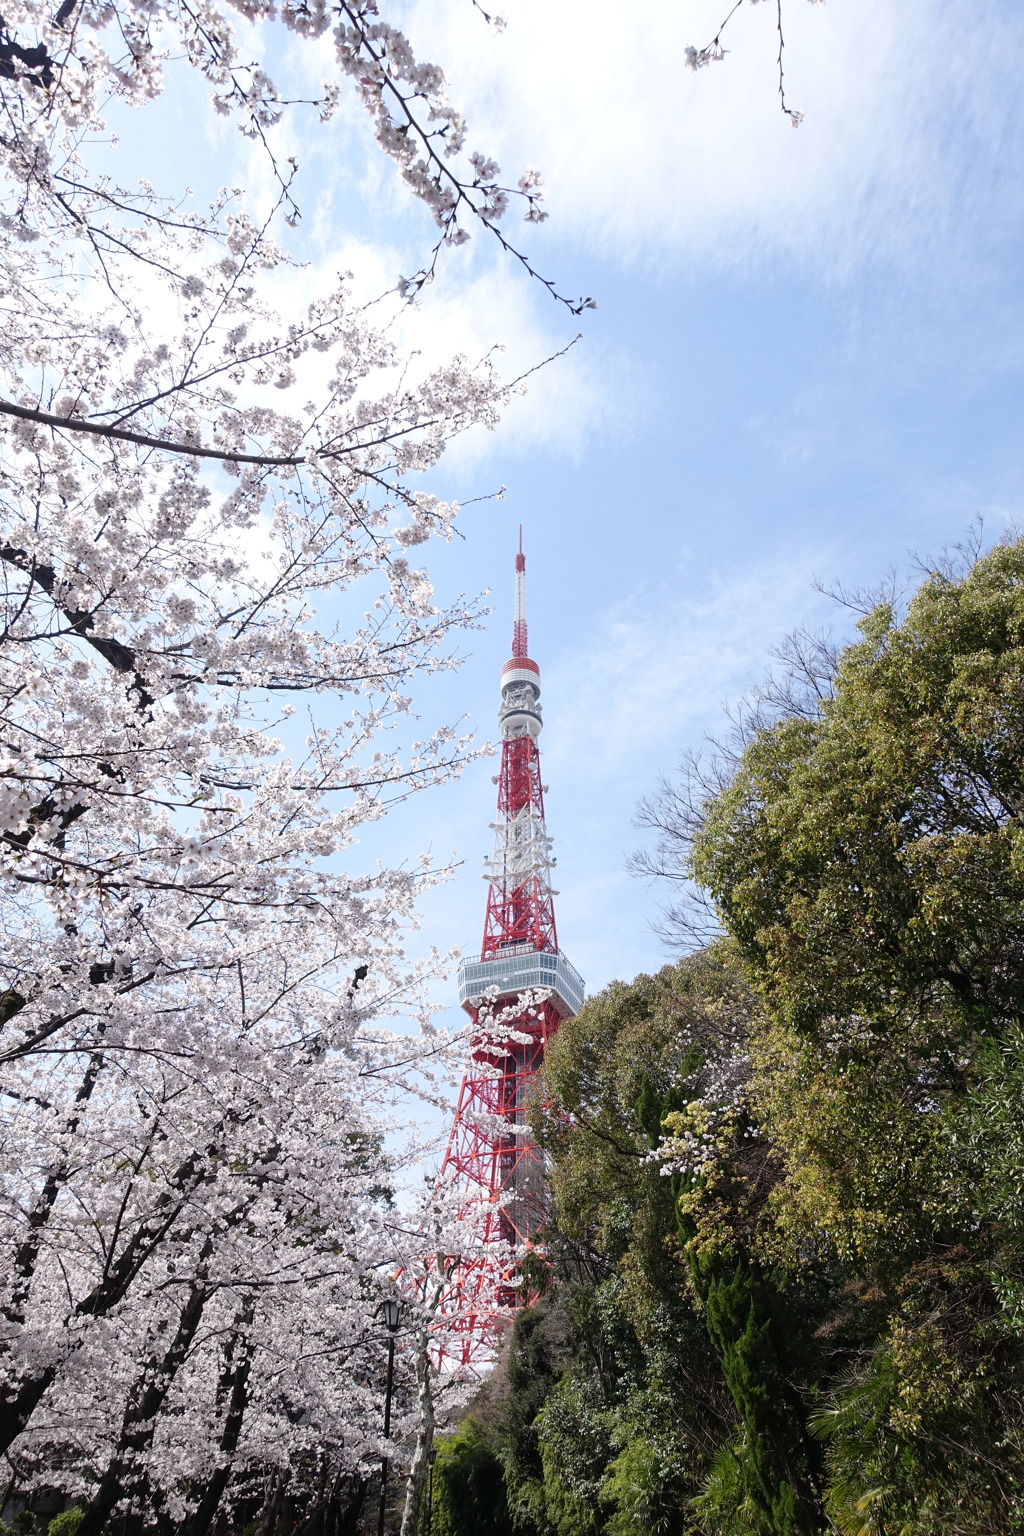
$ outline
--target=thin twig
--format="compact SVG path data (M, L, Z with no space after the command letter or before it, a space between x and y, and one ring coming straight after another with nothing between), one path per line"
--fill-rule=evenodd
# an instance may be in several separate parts
M686 48L685 52L687 67L696 70L709 64L723 59L726 51L722 47L720 41L721 35L730 20L743 3L743 0L735 0L734 4L719 26L715 35L710 42L699 50L691 46Z
M784 83L783 56L785 47L782 22L782 0L776 0L777 12L777 28L779 43L777 59L778 73L778 92L780 99L781 110L788 116L793 127L797 127L802 122L804 114L789 107L786 102Z

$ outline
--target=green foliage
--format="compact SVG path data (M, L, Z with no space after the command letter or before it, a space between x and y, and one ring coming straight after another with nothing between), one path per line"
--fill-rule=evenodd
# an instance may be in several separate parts
M951 1140L959 1143L958 1151L977 1173L972 1188L972 1208L987 1221L991 1235L988 1273L1001 1306L1004 1326L1024 1342L1024 1032L1016 1025L1006 1031L1002 1041L984 1041L975 1058L975 1078L965 1114L951 1119Z
M975 1533L1024 1530L1020 1485L1024 1384L1020 1354L998 1325L997 1303L966 1255L954 1251L941 1260L915 1266L902 1282L883 1333L860 1366L834 1383L828 1405L815 1416L812 1426L827 1448L829 1510L840 1530L904 1529L914 1533Z
M732 1433L734 1410L678 1232L675 1187L651 1152L663 1143L665 1116L680 1115L742 1047L755 1000L726 955L706 952L628 986L616 983L565 1024L548 1050L543 1099L549 1107L537 1130L554 1153L554 1219L550 1236L563 1302L570 1316L569 1369L552 1388L536 1421L542 1472L530 1495L558 1536L595 1532L697 1531L689 1506L702 1487L715 1449Z
M763 1527L764 1511L754 1500L750 1491L751 1478L748 1472L749 1447L742 1435L738 1441L723 1446L712 1464L702 1492L693 1500L692 1507L699 1520L701 1530L711 1536L747 1536Z
M49 1523L47 1530L47 1536L75 1536L84 1516L84 1510L80 1508L70 1508L55 1516Z
M671 1452L646 1436L635 1421L626 1432L624 1447L609 1465L601 1493L601 1503L608 1512L604 1527L609 1536L682 1536L694 1529L687 1511L685 1467L672 1457ZM657 1434L657 1421L647 1426L648 1435Z
M563 1375L550 1392L536 1422L539 1449L543 1471L543 1505L549 1522L557 1536L596 1536L603 1526L599 1504L601 1489L612 1448L612 1416L608 1413L598 1383L589 1375L570 1372Z
M432 1536L512 1536L513 1529L507 1503L502 1465L489 1437L469 1418L456 1432L440 1441L434 1471Z
M805 1428L806 1406L793 1385L793 1339L786 1336L784 1309L771 1285L744 1256L704 1252L693 1254L694 1273L704 1302L706 1323L742 1425L743 1446L730 1465L730 1486L742 1490L741 1506L749 1511L749 1529L765 1536L810 1536L821 1527L821 1512L816 1484L819 1458Z
M822 1381L815 1424L826 1445L827 1508L841 1531L978 1532L1017 1529L1022 1432L1021 1333L1024 1326L1024 1071L1019 1020L1024 1010L1024 846L1019 825L1024 753L1024 544L996 549L959 576L935 574L924 583L901 621L883 605L862 624L864 639L840 656L832 698L818 710L756 732L730 784L709 804L693 853L693 871L711 892L767 1013L752 1032L750 1105L785 1171L767 1199L772 1223L761 1250L793 1271L807 1255L831 1255L847 1272L847 1304L838 1316L851 1366Z
M504 1372L504 1404L501 1419L502 1455L512 1519L517 1531L529 1532L534 1526L544 1530L544 1467L538 1435L538 1417L566 1362L569 1320L562 1304L546 1301L517 1313Z
M1024 776L1024 543L994 549L960 579L935 573L920 588L901 623L884 604L861 624L865 639L842 653L832 698L814 719L788 719L755 735L730 786L708 807L707 822L694 847L693 871L714 897L773 1012L810 1032L828 1028L830 1019L858 1016L889 1029L896 1018L912 1038L926 1024L941 1058L970 1029L1008 1023L1024 1014L1024 830L1018 825ZM956 1078L957 1062L938 1063Z

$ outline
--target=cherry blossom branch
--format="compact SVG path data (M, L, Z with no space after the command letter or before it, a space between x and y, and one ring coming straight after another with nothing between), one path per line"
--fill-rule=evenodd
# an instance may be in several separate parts
M480 0L472 0L473 6L481 15L485 21L497 31L500 32L504 30L506 26L506 22L504 18L499 15L488 12L480 2Z
M270 455L248 454L156 437L113 426L72 417L66 417L31 408L18 406L8 401L0 400L0 414L44 425L121 441L174 453L235 463L271 467L296 467L309 462L308 455Z
M432 66L421 66L414 73L431 81L408 92L402 89L390 64L389 47L397 41L396 34L381 24L365 26L362 8L340 0L339 11L348 19L351 31L338 50L344 64L357 78L365 106L377 119L378 141L398 164L404 180L431 208L443 234L433 251L430 263L412 278L402 280L403 289L411 298L433 277L440 249L470 238L458 222L462 208L481 223L525 271L576 317L597 305L591 297L571 299L558 291L553 280L543 278L523 252L500 232L497 223L507 209L509 198L523 198L527 204L526 221L538 224L548 217L540 207L540 174L527 170L514 188L497 183L498 164L477 153L469 157L476 174L471 183L457 174L437 151L434 140L443 140L447 158L460 149L464 126L460 117L438 95L444 77ZM411 104L418 98L426 100L430 91L440 98L430 114L443 120L443 126L432 131L420 122ZM369 73L360 70L358 55L361 51L373 67ZM411 148L414 141L427 160L414 163ZM384 98L389 99L400 119L396 128Z
M735 0L735 2L719 26L715 35L707 45L699 49L691 45L685 48L684 53L686 67L694 71L724 59L726 51L721 45L720 39L722 33L734 14L743 5L743 0Z
M439 424L439 419L427 418L398 429L342 446L324 446L314 454L288 455L247 454L236 450L212 447L136 432L116 425L92 421L78 417L47 412L0 399L0 414L39 424L189 456L268 468L296 468L320 460L336 459L391 443L410 434ZM578 332L564 347L520 374L505 387L503 392L508 393L542 368L566 355L582 338ZM387 484L368 469L365 473L393 494L401 494L398 485ZM119 421L152 402L146 401L127 410L120 408ZM188 387L182 383L151 398L158 400ZM223 370L210 370L210 377ZM271 348L268 355L279 349Z
M684 52L686 67L694 71L724 59L727 51L721 44L721 35L732 18L743 4L745 0L735 0L710 43L699 49L693 46L687 46ZM785 94L783 60L785 43L783 33L782 0L775 0L776 12L776 27L778 38L777 66L778 74L778 92L781 110L789 119L792 126L798 127L805 115L787 105ZM814 5L821 0L809 0ZM751 0L752 5L759 0Z
M94 618L88 611L67 608L59 604L56 594L58 579L52 566L36 562L26 551L4 544L0 549L0 558L18 569L45 592L61 609L74 631L117 670L133 676L133 691L137 694L139 707L147 708L155 701L135 668L135 652L118 640L93 634Z

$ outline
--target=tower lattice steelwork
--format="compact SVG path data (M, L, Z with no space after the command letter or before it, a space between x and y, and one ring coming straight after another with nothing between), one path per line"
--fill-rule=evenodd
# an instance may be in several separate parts
M521 544L515 562L515 601L512 656L502 667L500 721L502 746L493 855L487 865L487 903L480 960L462 962L459 973L459 1001L477 1025L443 1167L455 1187L460 1216L475 1228L477 1243L455 1270L444 1310L455 1327L462 1364L485 1364L522 1295L518 1260L533 1244L546 1216L545 1159L524 1124L528 1085L542 1063L546 1044L563 1020L575 1014L583 1000L584 983L558 947L553 900L551 843L546 829L538 741L542 726L539 667L528 655L525 597L525 560Z

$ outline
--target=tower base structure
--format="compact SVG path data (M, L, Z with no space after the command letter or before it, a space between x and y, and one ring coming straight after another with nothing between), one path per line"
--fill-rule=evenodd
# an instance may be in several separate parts
M447 1349L453 1364L480 1369L490 1363L516 1308L532 1299L521 1273L522 1256L537 1248L537 1239L547 1219L547 1158L528 1130L529 1089L543 1061L547 1043L565 1019L574 1015L583 1002L584 983L564 954L539 952L519 944L487 960L463 961L459 973L459 1000L476 1024L443 1168L459 1193L458 1221L474 1229L474 1245L459 1261L444 1309L453 1343Z

